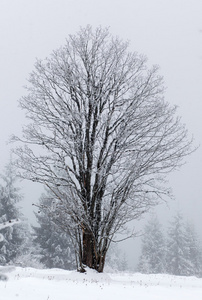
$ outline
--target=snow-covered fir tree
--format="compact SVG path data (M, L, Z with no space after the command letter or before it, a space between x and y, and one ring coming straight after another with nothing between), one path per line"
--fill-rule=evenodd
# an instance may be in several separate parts
M176 212L178 213L174 216L172 221L168 230L167 249L166 257L167 265L167 271L169 274L178 275L189 275L190 263L188 257L189 256L188 251L187 242L185 238L185 226L182 215L180 212Z
M194 225L189 222L188 221L185 225L185 234L184 236L185 240L185 244L186 250L185 252L187 264L186 274L189 275L201 276L202 266L201 267L202 261L201 252L201 248L198 236L197 235L195 230Z
M68 269L68 270L76 268L75 255L74 249L70 238L68 234L59 228L52 220L51 214L48 214L48 210L40 210L36 215L37 220L39 225L33 227L35 236L34 240L34 244L39 246L41 250L37 253L40 255L40 262L44 264L45 267L50 268L57 268ZM47 206L52 202L52 198L47 195L42 195L40 199L40 206Z
M27 232L25 243L24 241L22 252L21 250L20 255L17 256L14 262L16 266L17 265L23 267L30 267L38 269L42 269L45 267L43 263L40 262L41 257L40 252L40 247L33 242L34 236L33 228L32 228L30 224L25 223L26 227L26 234Z
M111 243L108 253L107 252L106 263L107 269L110 271L126 271L130 268L128 268L128 263L125 252L122 251L119 247L117 243Z
M120 271L128 271L129 270L127 258L125 251L122 255L120 263Z
M22 214L18 205L22 198L18 187L16 187L16 174L11 162L5 167L5 171L3 175L1 175L0 194L0 224L6 224L12 220L16 220L23 219L23 214ZM27 238L27 232L26 227L24 222L15 223L15 226L6 226L1 229L0 252L0 264L5 265L11 263L15 263L16 258L26 252Z
M165 243L163 234L161 230L161 226L156 216L153 216L146 225L144 231L144 233L142 239L142 246L140 260L138 266L138 271L144 273L161 273L165 272Z

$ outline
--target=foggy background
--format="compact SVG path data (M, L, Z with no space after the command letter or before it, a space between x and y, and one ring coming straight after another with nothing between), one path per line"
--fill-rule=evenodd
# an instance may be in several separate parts
M165 95L167 101L178 106L178 113L182 118L182 122L186 124L190 136L194 135L194 142L196 146L200 145L202 140L202 0L196 0L65 0L20 0L16 1L8 0L0 0L0 140L0 174L10 158L10 149L15 146L7 143L11 134L20 135L22 126L26 123L24 114L18 107L18 99L25 94L24 87L29 74L33 69L36 58L45 58L54 50L63 45L69 34L75 34L83 26L90 24L95 28L100 25L104 27L110 27L111 34L116 35L123 39L130 41L130 49L146 55L148 59L148 66L155 64L160 65L160 75L164 76L165 85L167 89ZM187 164L169 177L169 183L173 190L175 199L156 208L160 221L164 223L171 218L176 210L181 210L185 218L193 222L197 231L202 238L201 216L202 212L202 186L201 182L202 162L202 149L200 146L197 151L187 158ZM27 182L21 182L22 191L24 195L23 208L24 215L28 217L30 222L35 222L32 203L37 202L42 190L39 185ZM130 262L135 263L139 249L139 239L134 239L121 244ZM137 222L137 229L141 228L145 221Z

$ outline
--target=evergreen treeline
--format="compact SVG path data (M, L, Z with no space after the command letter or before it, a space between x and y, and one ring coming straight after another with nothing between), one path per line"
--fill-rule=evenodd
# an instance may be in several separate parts
M8 223L12 220L20 220L12 226L2 226L0 234L0 265L18 265L26 267L40 267L55 268L72 269L76 267L73 248L70 239L66 233L62 231L52 222L50 217L42 212L36 215L38 223L38 226L30 228L21 211L19 204L23 198L20 193L20 189L16 187L16 179L17 177L14 169L11 162L6 167L3 175L0 175L0 224L3 225ZM47 195L40 198L40 204L47 205L50 199Z
M145 227L144 234L142 240L142 249L137 271L144 273L166 273L175 275L190 276L194 275L200 277L202 274L202 253L199 239L192 224L183 220L182 214L178 212L173 218L168 228L166 236L163 232L161 225L156 217L152 218Z

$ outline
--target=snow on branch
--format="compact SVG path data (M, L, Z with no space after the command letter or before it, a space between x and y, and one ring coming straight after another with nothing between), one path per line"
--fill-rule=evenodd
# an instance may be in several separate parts
M16 224L21 223L21 220L17 219L12 219L14 220L10 220L6 222L1 223L0 226L0 230L5 229L3 228L11 227Z

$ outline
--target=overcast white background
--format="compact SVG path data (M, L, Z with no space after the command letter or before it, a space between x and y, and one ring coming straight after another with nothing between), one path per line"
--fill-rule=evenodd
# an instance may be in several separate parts
M20 134L21 128L25 121L24 114L18 107L18 99L26 92L23 88L26 83L26 79L33 68L36 58L45 58L55 49L64 44L68 35L76 33L80 27L90 24L94 27L101 25L109 27L112 34L117 35L124 40L129 40L131 50L145 54L148 58L148 65L156 64L160 65L160 74L164 76L165 84L167 88L165 95L166 100L179 106L178 113L182 118L182 122L186 124L189 133L194 135L195 145L202 144L202 0L65 0L0 0L0 146L0 173L4 172L3 168L9 161L11 146L6 144L11 134ZM193 221L197 230L202 232L201 228L202 202L202 148L200 147L194 154L187 158L187 164L178 171L170 176L170 184L173 189L175 200L157 210L161 220L169 219L175 209L181 209L186 218ZM38 185L23 183L25 198L23 205L24 212L29 218L33 218L31 203L37 201L41 191ZM131 241L130 245L135 247L137 241Z

